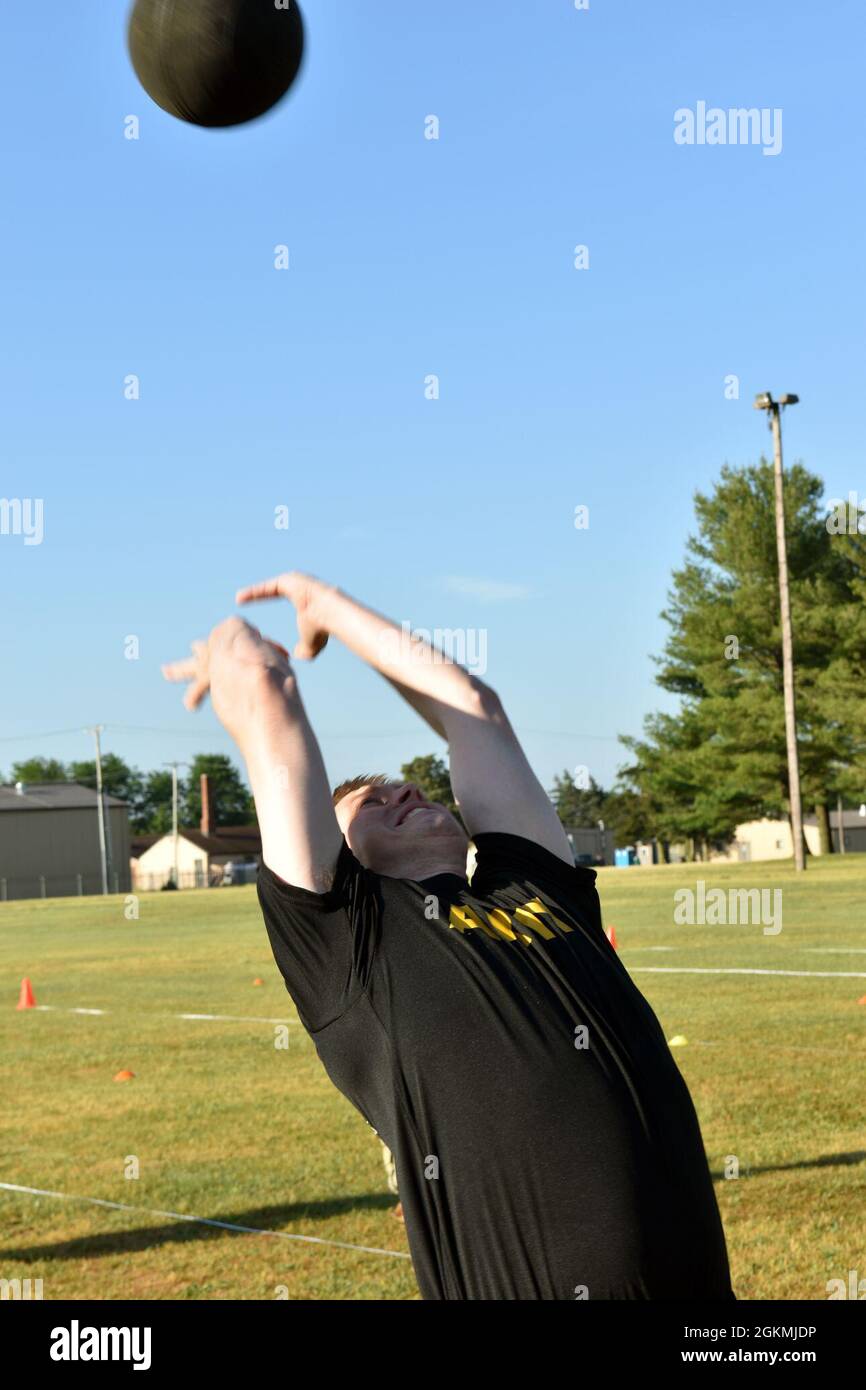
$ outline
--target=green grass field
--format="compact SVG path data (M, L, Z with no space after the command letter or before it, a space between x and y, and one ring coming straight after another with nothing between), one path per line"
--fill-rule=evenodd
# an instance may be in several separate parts
M169 1212L406 1255L405 1231L395 1218L377 1143L360 1116L330 1085L274 966L252 887L141 896L139 921L125 920L123 899L78 898L0 904L0 978L2 982L2 1182L133 1206L135 1211L0 1190L0 1278L42 1278L45 1299L412 1299L418 1295L408 1259L176 1221ZM684 1034L688 1044L674 1050L698 1110L728 1239L735 1291L741 1299L825 1299L828 1279L866 1276L866 1004L866 857L813 861L800 883L787 863L601 871L599 883L606 924L615 924L622 958L659 1016L667 1037ZM700 879L713 886L783 888L783 929L773 937L756 926L675 926L672 893ZM665 973L673 968L806 971L803 976ZM29 974L41 1010L16 1012L18 986ZM293 1020L286 1049L276 1049L274 1020ZM240 1021L183 1020L183 1013L227 1015ZM739 1178L723 1176L730 1155L739 1161ZM123 1067L136 1073L129 1083L112 1080ZM76 1007L106 1010L101 1016L72 1013ZM124 1176L135 1158L140 1176Z

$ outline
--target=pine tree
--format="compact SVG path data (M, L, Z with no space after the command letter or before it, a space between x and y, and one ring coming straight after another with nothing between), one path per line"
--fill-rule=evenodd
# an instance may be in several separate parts
M623 740L635 756L630 780L655 809L657 826L665 833L703 843L728 839L739 821L788 813L788 787L772 463L762 459L758 465L740 469L725 467L712 493L694 498L698 531L688 542L686 563L675 573L665 613L671 631L658 664L657 684L683 700L680 715L654 715L647 721L643 740ZM820 809L849 781L865 750L862 676L864 656L863 587L866 580L857 538L831 537L821 503L823 484L797 463L786 473L785 498L801 781L804 803ZM858 702L861 711L853 720L847 707Z

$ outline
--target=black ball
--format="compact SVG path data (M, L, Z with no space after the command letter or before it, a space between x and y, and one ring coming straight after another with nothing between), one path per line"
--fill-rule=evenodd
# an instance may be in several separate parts
M263 0L136 0L129 21L128 40L131 62L144 89L159 106L176 117L204 127L226 127L246 122L262 115L285 95L300 70L304 47L304 26L297 0Z

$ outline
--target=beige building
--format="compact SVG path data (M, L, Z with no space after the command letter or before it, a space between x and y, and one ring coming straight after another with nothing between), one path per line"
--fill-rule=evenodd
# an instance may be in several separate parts
M763 819L738 825L732 842L725 852L711 854L712 860L739 862L793 859L793 840L788 820ZM866 817L854 811L842 811L842 826L845 851L851 853L866 852ZM804 817L804 834L809 854L817 856L821 853L817 818L812 814ZM830 811L830 828L835 851L839 849L839 815L837 811Z
M0 900L102 893L102 881L97 792L73 783L18 784L0 787ZM130 844L127 804L117 798L104 795L108 884L109 892L126 893L130 888L129 854Z
M261 840L258 826L240 826L215 829L207 835L198 830L179 829L177 840L177 885L181 888L217 886L223 883L253 882L261 854ZM138 891L151 891L161 889L175 876L175 848L173 835L169 833L161 836L134 836L132 844L132 886Z
M206 773L201 779L202 820L198 829L179 828L176 842L173 834L134 836L131 848L131 866L133 886L138 891L161 890L172 880L180 888L198 888L254 881L261 858L261 838L258 825L217 827L213 796Z

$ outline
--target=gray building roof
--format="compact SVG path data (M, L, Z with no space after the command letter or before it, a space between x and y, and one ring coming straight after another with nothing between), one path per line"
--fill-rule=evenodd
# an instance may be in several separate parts
M74 783L56 782L44 784L25 784L22 792L17 791L15 786L0 786L0 812L86 809L96 810L98 796L95 790ZM103 799L106 806L125 806L126 802L106 794Z

